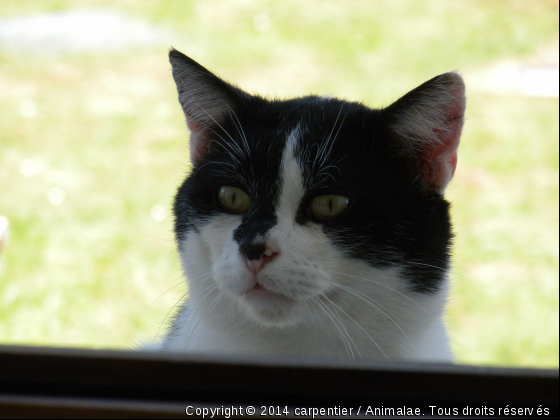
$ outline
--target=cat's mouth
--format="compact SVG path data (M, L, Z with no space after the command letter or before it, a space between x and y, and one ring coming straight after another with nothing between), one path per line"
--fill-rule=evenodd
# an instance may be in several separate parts
M268 290L264 288L261 284L257 283L251 290L252 291L266 291Z
M253 287L242 295L242 299L246 303L242 306L251 313L252 317L264 325L286 325L292 322L295 316L297 311L294 312L296 301L291 298L268 289L259 283L256 283Z
M260 283L256 283L251 289L244 293L244 295L250 298L254 297L264 299L283 299L287 302L293 302L293 299L286 296L270 290L266 288L262 285Z

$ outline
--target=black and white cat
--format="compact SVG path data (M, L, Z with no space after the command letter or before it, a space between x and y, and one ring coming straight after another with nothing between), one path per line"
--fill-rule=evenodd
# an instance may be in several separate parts
M457 73L447 73L433 78L384 109L374 110L361 104L328 97L310 96L288 100L268 100L249 94L225 82L177 50L169 52L180 101L191 134L190 153L193 169L177 192L174 205L176 239L190 295L175 316L160 347L167 351L262 355L297 355L359 359L452 360L443 314L447 296L452 232L448 205L442 194L454 174L465 108L464 83Z

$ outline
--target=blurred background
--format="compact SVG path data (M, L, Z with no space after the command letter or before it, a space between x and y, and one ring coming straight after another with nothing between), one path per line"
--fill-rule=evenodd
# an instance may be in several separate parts
M141 0L0 0L0 217L0 236L9 222L10 240L0 240L0 343L122 348L160 335L163 320L186 292L174 247L170 209L174 192L188 170L188 137L166 56L171 45L247 91L280 97L312 93L331 94L377 107L386 106L409 90L440 73L458 69L464 77L468 88L467 114L457 173L446 195L452 204L456 231L452 294L448 314L454 349L460 363L492 365L558 367L559 224L558 219L558 1L396 0L302 0L264 1L238 0L173 1Z

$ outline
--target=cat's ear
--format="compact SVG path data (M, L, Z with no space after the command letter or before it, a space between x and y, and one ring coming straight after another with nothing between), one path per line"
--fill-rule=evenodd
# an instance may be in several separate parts
M207 150L212 133L222 130L221 126L230 113L235 108L236 103L244 92L228 84L194 61L177 50L173 49L169 52L169 59L172 66L172 73L178 91L179 101L185 114L187 125L191 133L190 142L190 150L191 162L196 163Z
M454 72L449 72L436 77L426 82L408 93L384 110L390 117L390 128L397 135L399 146L399 153L403 153L414 160L418 166L419 172L419 178L425 187L443 193L447 185L454 174L457 163L457 152L463 125L466 102L465 95L465 87L461 76Z

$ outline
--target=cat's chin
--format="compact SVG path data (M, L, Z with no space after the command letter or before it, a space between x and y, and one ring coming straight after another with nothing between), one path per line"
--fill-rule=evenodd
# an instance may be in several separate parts
M284 327L297 323L299 316L299 304L295 300L285 296L257 286L241 295L242 306L250 318L260 324L266 326Z

